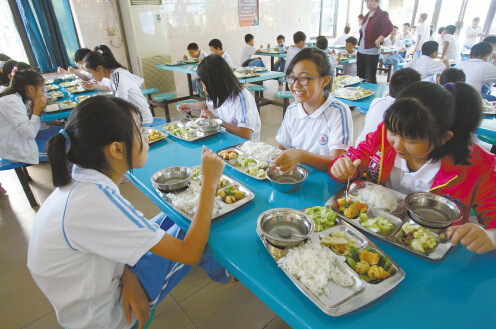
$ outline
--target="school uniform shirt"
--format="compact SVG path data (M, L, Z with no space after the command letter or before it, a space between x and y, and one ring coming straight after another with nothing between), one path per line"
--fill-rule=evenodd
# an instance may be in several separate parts
M286 63L284 69L284 73L287 74L286 71L288 67L292 60L301 49L293 46L290 46L287 51L286 58Z
M110 79L106 78L103 78L101 82L97 82L97 84L109 87L110 89Z
M208 110L221 119L226 122L237 127L247 128L252 130L251 140L260 141L261 121L258 112L255 100L251 93L247 89L243 89L235 98L230 97L219 107L215 110L213 101L209 99L206 102Z
M438 53L441 54L443 53L444 47L444 43L442 34L437 34L436 32L436 36L434 41L438 42L439 46L438 47Z
M226 61L229 66L230 67L234 67L234 65L231 59L231 58L228 53L224 51L223 55L221 57Z
M491 90L493 85L496 81L496 66L487 62L485 62L480 59L469 59L468 61L464 61L457 64L455 68L463 70L466 76L466 83L474 87L478 92L482 91L483 86L485 86Z
M324 51L329 60L331 67L332 77L335 78L336 76L336 68L338 64L338 62L336 58L334 56L329 48L326 48Z
M477 37L470 38L466 38L465 41L465 45L470 48L475 45L478 41L478 37L477 36L482 33L482 28L479 26L475 29L474 30L472 26L469 26L466 31L466 36L473 36L475 35Z
M414 69L421 74L422 80L432 82L432 77L436 76L438 73L442 73L446 68L445 64L435 60L426 55L422 55L421 57L416 58L411 61L404 64L404 67L408 67Z
M461 60L461 54L460 47L458 42L454 36L450 34L445 34L443 37L443 42L449 42L449 45L447 50L446 48L446 53L444 57L444 58L448 59L452 59L458 62L462 61ZM444 47L446 47L446 44L444 44Z
M398 35L398 39L403 40L401 41L410 40L417 41L414 38L413 34L410 32L408 32L406 38L404 34L405 33L401 33Z
M402 41L397 37L395 38L395 42L393 43L389 36L388 38L384 40L384 45L387 46L391 46L397 48L397 51L393 52L396 53L402 49L406 48L406 47ZM391 54L384 54L382 55L383 59L383 63L390 55Z
M343 64L343 74L346 75L353 76L357 76L357 66L356 61L355 63ZM344 53L349 55L347 56L349 57L357 57L357 51L356 48L353 52L353 53L350 54L347 52Z
M41 126L41 118L33 114L30 119L28 115L28 108L24 103L20 95L18 93L0 97L0 157L8 160L32 164L39 164L39 150L35 139Z
M421 51L422 47L425 42L429 41L430 33L430 28L425 22L420 24L417 27L415 39L416 43L418 41L418 43L417 47L417 51ZM419 42L418 40L418 36L420 36L420 40Z
M130 325L126 324L121 294L122 286L120 280L125 264L133 267L141 257L161 240L165 232L155 223L151 223L126 200L122 197L116 184L107 176L95 170L82 168L74 165L72 175L73 181L67 185L56 189L42 205L34 220L28 251L28 267L37 285L53 305L60 325L67 328L131 328L137 317L133 314L133 320Z
M380 98L374 99L371 103L370 107L366 114L364 127L361 134L360 134L355 143L355 147L366 139L367 134L377 131L377 127L384 119L384 114L391 105L395 102L395 98L388 96Z
M350 37L349 34L344 34L342 35L336 39L335 43L334 44L334 45L345 46L346 44L346 40Z
M110 77L110 92L114 93L114 96L128 101L138 107L142 117L143 124L150 124L154 121L146 98L142 94L140 88L144 80L144 79L132 74L127 70L123 68L118 68L113 70L112 71Z
M423 192L429 192L441 167L441 161L434 161L430 160L426 163L418 170L415 172L411 172L407 165L407 161L396 155L393 168L392 169L388 180L385 187L387 187L404 194Z
M276 139L280 145L287 149L300 149L308 151L315 154L329 156L332 150L346 150L352 145L353 139L353 125L351 113L349 107L328 93L327 98L323 105L312 114L307 114L303 108L302 104L295 102L288 107L280 128L277 134Z
M7 86L1 85L0 86L0 92L2 92L5 88L6 90Z
M257 48L245 43L244 47L243 48L241 56L241 60L240 65L241 65L246 61L252 58L250 57L257 52Z

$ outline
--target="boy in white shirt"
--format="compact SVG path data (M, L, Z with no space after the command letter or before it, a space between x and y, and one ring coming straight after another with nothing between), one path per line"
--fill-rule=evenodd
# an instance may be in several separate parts
M406 47L402 41L398 38L399 30L398 26L393 26L393 30L388 38L384 42L384 46L391 46L397 49L395 52L385 53L382 55L383 63L385 64L389 64L393 65L393 73L397 71L399 64L405 62L403 58L398 53L406 51Z
M443 36L444 46L443 53L441 59L452 59L457 62L461 62L461 53L459 45L457 39L453 35L456 31L456 27L453 25L447 25L443 32Z
M192 59L198 59L200 63L208 54L199 49L199 46L195 43L191 43L187 46L187 50ZM185 55L184 54L183 59L187 60L189 56Z
M349 37L350 36L349 34L351 30L352 29L348 26L347 25L344 29L344 34L337 38L334 44L335 45L344 46L346 45L346 41Z
M316 40L316 48L321 49L327 56L329 60L331 65L332 74L333 80L336 76L336 68L338 64L338 61L334 58L333 54L329 48L328 47L328 41L326 37L324 36L318 36Z
M426 13L422 13L419 18L418 20L419 24L416 29L416 45L415 45L413 58L416 58L422 56L422 52L421 51L422 47L425 42L429 41L430 34L430 30L428 25L425 22L428 16Z
M468 49L469 49L477 43L477 38L482 36L483 35L481 27L479 25L480 19L481 18L478 17L474 18L472 22L472 26L468 27L466 31L466 37L464 47Z
M293 36L294 45L290 47L289 48L287 52L286 59L286 61L284 69L284 73L286 73L286 71L291 61L298 52L305 47L306 37L306 35L301 31L297 31Z
M434 39L434 41L438 42L439 46L438 52L441 53L443 53L444 47L444 43L443 38L444 34L443 34L445 27L440 27L438 30Z
M265 67L264 63L260 57L253 59L251 57L253 54L261 52L262 47L264 46L262 44L258 50L254 46L254 36L251 34L246 34L245 37L245 43L241 56L241 66L246 67L246 66Z
M484 42L474 45L471 49L470 60L461 62L454 67L463 70L466 76L466 83L474 87L477 91L481 92L483 98L492 101L496 101L496 97L490 95L492 87L496 81L496 67L492 64L488 63L488 61L491 56L493 50L491 44Z
M235 66L234 65L230 57L227 52L223 50L221 41L218 39L212 39L209 43L209 47L210 49L212 54L215 54L221 56L227 63L231 68Z
M353 37L349 37L346 41L346 49L344 53L343 51L343 54L347 54L348 58L353 57L357 57L357 50L354 48L358 45L358 41L357 39ZM353 76L357 76L357 66L356 62L354 63L343 63L343 74L346 75ZM342 55L342 53L339 53L338 56L338 64L340 63Z
M274 70L278 72L283 72L285 66L286 60L285 58L278 58L274 65ZM278 35L277 38L277 43L278 47L284 46L285 44L285 37L282 35Z
M496 48L496 36L489 36L483 39L484 40L482 41L491 44L493 51L492 55L489 60L489 63L494 64L496 64L495 62L496 60L496 52L495 54Z
M413 35L410 31L410 23L404 23L402 27L403 32L402 33L398 35L398 38L403 41L408 40L414 40L414 36Z
M444 64L434 59L438 57L438 43L434 41L426 41L422 47L422 56L418 57L407 63L403 66L406 67L412 68L420 73L422 77L422 81L426 81L436 83L438 73L439 75L446 69L450 68L449 60L445 59Z
M378 126L383 120L384 114L389 107L395 102L396 98L400 93L411 85L421 81L421 75L416 70L409 68L404 68L399 70L392 75L389 87L389 95L385 97L375 99L372 102L369 109L366 114L364 127L362 132L355 142L355 146L356 148L360 142L365 141L368 133L376 131Z

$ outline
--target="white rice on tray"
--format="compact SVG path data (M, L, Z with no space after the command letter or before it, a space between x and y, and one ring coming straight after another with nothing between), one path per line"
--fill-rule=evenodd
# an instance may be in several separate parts
M390 190L380 185L372 184L367 184L366 187L353 193L361 202L371 204L377 208L391 212L393 212L397 209L398 205L398 199L396 195Z
M242 145L240 149L248 155L261 159L265 159L271 155L278 154L282 151L281 150L277 148L262 142L257 142L247 141Z
M187 214L193 216L196 212L199 201L200 196L201 186L195 184L191 184L189 188L185 191L181 193L177 194L169 193L166 195L174 206L178 208ZM212 214L216 214L221 208L220 202L216 196L213 209Z
M286 270L292 275L296 277L312 294L318 297L324 294L331 299L331 291L328 285L328 281L334 281L335 283L344 287L348 287L355 284L354 277L346 274L336 267L336 255L328 248L319 244L307 243L306 244L290 249L287 255L282 258L277 262L280 267Z

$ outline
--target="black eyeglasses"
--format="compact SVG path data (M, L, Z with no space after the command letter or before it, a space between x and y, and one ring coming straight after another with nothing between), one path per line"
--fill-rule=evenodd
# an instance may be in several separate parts
M317 79L315 78L319 78L322 76L309 77L305 77L303 76L297 77L289 75L286 75L286 82L289 84L294 84L296 80L298 80L298 84L302 86L306 86L310 80Z

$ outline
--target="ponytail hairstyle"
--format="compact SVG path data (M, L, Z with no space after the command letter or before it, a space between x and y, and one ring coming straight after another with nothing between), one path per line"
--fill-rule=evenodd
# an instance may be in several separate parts
M328 55L321 50L317 48L305 48L298 52L289 64L285 74L288 75L290 74L297 62L304 60L309 60L313 62L316 66L320 77L330 76L331 80L323 89L327 91L331 91L332 86L333 82L332 77L332 66L329 59Z
M451 156L456 165L469 165L470 154L471 136L475 131L483 118L482 111L482 101L479 93L471 86L462 82L448 83L445 87L427 82L419 82L409 87L401 93L393 104L385 113L384 122L387 129L392 132L409 139L428 139L430 144L435 146L429 155L430 159L436 161L446 156ZM453 137L443 145L442 140L443 135L449 131L453 132Z
M84 168L97 170L101 172L112 171L105 158L104 148L114 142L121 142L125 145L128 168L132 171L132 152L134 140L141 135L140 127L133 118L133 112L141 119L140 112L136 106L120 98L103 96L94 96L77 105L71 114L64 128L65 132L54 135L48 142L47 153L53 175L53 186L60 187L69 184L71 180L71 174L69 170L69 162ZM142 138L138 138L142 150ZM107 122L112 122L111 126Z
M230 97L234 98L243 90L243 86L236 77L226 61L219 55L212 54L204 58L197 68L198 80L205 84L209 99L213 101L215 109L219 107Z
M103 54L104 53L106 53L111 56L112 60L118 63L116 60L114 55L113 54L113 53L109 47L105 45L99 45L94 48L94 51L96 51ZM118 65L123 68L126 68L123 66L119 63Z
M87 48L80 48L75 52L74 59L76 63L81 62L83 62L85 56L91 52L91 50Z
M31 70L27 69L20 70L18 69L12 77L10 85L0 93L0 97L14 94L19 93L22 98L23 102L25 103L29 100L26 95L26 89L28 86L32 86L36 88L43 86L45 81L41 74ZM11 70L9 73L13 71Z
M109 70L113 70L119 68L125 68L120 63L115 60L114 56L110 53L104 52L100 53L99 51L93 51L86 55L83 62L83 66L96 71L98 66L102 67Z
M0 61L4 61L5 62L9 60L11 60L11 58L7 55L6 54L0 53Z

